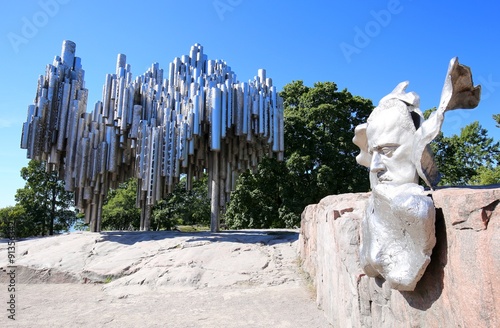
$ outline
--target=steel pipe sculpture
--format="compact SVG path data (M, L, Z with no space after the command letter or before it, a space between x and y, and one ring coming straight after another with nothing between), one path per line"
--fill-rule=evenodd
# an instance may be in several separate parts
M118 55L115 75L107 73L101 99L90 113L86 111L88 91L85 87L84 76L80 58L75 57L76 44L71 41L63 41L61 56L56 56L52 65L47 65L45 75L39 78L34 104L29 106L27 120L23 125L21 148L27 149L27 158L46 161L48 170L56 170L65 182L66 190L75 192L75 206L85 213L85 219L92 231L100 231L103 201L109 189L132 177L138 178L137 206L141 208L141 230L149 230L151 207L173 190L175 184L185 173L188 187L206 171L209 176L209 193L212 208L211 231L219 231L219 212L229 200L229 194L234 188L238 174L244 170L255 169L264 156L277 156L278 160L283 160L283 102L265 71L261 69L253 80L240 83L232 69L222 60L208 60L200 44L191 47L190 54L175 58L169 65L168 75L164 80L164 72L156 62L142 75L133 79L125 54Z

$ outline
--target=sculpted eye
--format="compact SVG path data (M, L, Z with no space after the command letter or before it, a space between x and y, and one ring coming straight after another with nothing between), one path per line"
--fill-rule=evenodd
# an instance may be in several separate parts
M398 147L396 146L383 146L378 149L378 151L381 155L388 156L388 157L392 156L394 152Z

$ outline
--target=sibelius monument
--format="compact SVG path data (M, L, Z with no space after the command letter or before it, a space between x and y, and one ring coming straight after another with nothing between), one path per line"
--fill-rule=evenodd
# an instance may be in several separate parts
M66 40L62 46L61 56L56 56L52 64L47 65L45 74L39 77L34 103L28 107L27 119L23 126L21 148L27 149L27 158L46 161L48 170L57 171L67 190L75 193L75 206L84 212L91 231L98 232L101 228L101 216L103 203L109 189L132 177L138 180L137 205L141 210L140 230L149 230L151 207L169 193L182 176L186 176L188 188L206 172L209 177L209 196L211 200L211 231L219 231L219 214L229 200L229 194L234 188L238 174L249 169L254 170L264 156L275 156L282 161L284 151L283 128L283 101L265 70L260 69L254 79L247 82L239 82L231 67L221 60L209 60L199 43L192 46L189 54L174 59L165 73L156 62L143 74L134 78L123 54L118 55L115 73L106 75L101 101L97 101L92 112L87 112L88 91L85 87L85 76L80 57L75 57L76 43Z

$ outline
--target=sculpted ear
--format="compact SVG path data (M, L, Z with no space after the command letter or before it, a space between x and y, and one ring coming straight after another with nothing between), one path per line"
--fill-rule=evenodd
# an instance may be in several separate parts
M355 129L355 135L352 142L360 148L360 153L356 157L356 161L361 165L366 167L370 167L372 157L368 151L368 144L367 137L366 133L367 123L359 124Z

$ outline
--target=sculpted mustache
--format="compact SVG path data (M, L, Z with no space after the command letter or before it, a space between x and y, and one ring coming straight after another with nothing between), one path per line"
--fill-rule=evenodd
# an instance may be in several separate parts
M386 173L388 172L378 172L377 175L377 179L380 181L392 181L392 180Z

